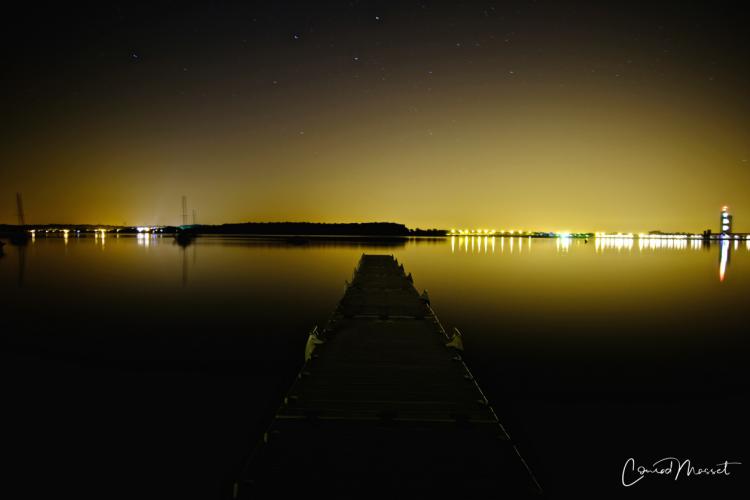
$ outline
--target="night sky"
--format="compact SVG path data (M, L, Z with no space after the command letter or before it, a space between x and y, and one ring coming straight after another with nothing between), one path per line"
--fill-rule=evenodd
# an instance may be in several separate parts
M717 229L719 207L730 204L738 231L750 231L750 29L750 19L737 4L718 2L445 2L305 2L170 3L101 2L90 6L5 6L2 18L3 91L0 160L0 223L15 223L15 191L23 192L28 223L179 224L183 193L201 223L292 220L327 221L398 221L413 227L492 227L498 229L624 231Z

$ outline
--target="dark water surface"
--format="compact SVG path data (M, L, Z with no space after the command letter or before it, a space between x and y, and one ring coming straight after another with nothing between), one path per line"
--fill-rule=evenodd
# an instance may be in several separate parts
M323 325L333 311L362 252L394 254L414 276L417 289L429 289L433 307L446 328L458 327L464 333L467 363L550 497L577 495L610 497L707 491L720 499L747 487L747 378L750 272L750 243L743 241L709 245L690 242L574 241L509 238L390 241L315 242L203 238L184 249L168 238L40 238L21 247L6 244L0 262L3 383L5 478L28 499L51 495L147 498L227 498L236 473L264 428L301 365L308 330ZM692 460L695 465L712 466L725 460L744 462L729 477L647 478L627 490L620 485L623 465L630 456L643 466L668 455ZM489 460L493 457L456 457L460 460Z

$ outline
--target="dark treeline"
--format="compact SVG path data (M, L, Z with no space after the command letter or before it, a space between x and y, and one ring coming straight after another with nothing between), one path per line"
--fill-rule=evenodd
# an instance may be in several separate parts
M251 222L216 225L201 225L191 228L196 232L202 234L247 234L272 235L351 236L436 236L447 234L444 230L432 229L428 230L416 229L409 229L403 224L387 222L355 223L320 223L298 222L274 222L264 223Z
M402 224L384 222L380 223L337 223L279 222L260 223L256 221L246 223L233 223L218 225L200 225L194 228L198 233L207 234L255 234L278 235L360 235L405 236L409 234L408 228Z
M439 229L409 229L403 224L388 222L347 223L278 222L248 222L246 223L230 223L218 225L194 225L177 227L173 226L160 227L159 232L171 234L175 233L208 234L308 236L374 236L385 237L420 236L445 236L447 231ZM136 227L102 225L74 224L45 224L43 225L27 225L23 227L14 225L0 225L0 234L8 234L30 229L58 231L62 229L68 229L72 231L90 232L100 228L125 234L138 232Z

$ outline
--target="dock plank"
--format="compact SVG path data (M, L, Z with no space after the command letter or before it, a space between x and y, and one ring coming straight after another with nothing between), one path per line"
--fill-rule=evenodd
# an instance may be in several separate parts
M336 498L381 495L397 496L452 492L464 498L492 493L510 494L514 498L539 497L541 489L460 356L460 352L447 346L448 337L428 303L419 294L401 265L391 255L363 255L336 311L319 336L321 342L304 365L242 475L234 493L240 498L264 498L284 493L314 493Z

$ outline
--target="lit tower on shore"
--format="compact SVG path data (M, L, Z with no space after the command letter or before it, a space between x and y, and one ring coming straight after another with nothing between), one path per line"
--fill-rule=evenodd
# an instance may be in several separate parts
M732 230L732 216L728 210L728 206L724 206L722 209L721 218L721 222L720 226L722 235L726 235L731 234Z

